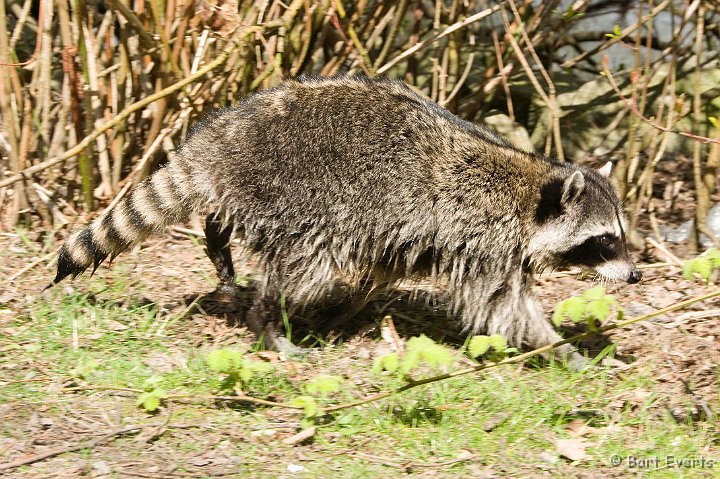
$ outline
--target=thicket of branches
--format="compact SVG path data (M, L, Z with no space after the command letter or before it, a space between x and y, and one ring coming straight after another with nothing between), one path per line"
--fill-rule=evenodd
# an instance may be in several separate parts
M83 213L90 213L105 205L151 171L163 155L178 146L191 123L212 109L232 105L259 89L270 87L285 78L307 75L357 74L398 78L467 120L478 122L498 111L527 130L535 148L565 161L567 144L578 131L576 112L615 105L612 111L592 120L600 135L621 132L621 139L605 154L618 162L614 175L635 225L646 212L655 231L653 171L664 160L674 137L689 138L672 151L685 152L692 158L698 225L702 231L715 181L719 158L717 117L720 89L704 80L717 67L719 3L697 0L643 0L636 2L578 0L574 2L515 0L418 0L414 1L278 0L108 0L100 3L83 0L2 0L0 6L0 206L3 227L41 221L48 231ZM633 19L609 31L592 29L594 16L616 10ZM630 51L630 62L622 67L612 57L619 46ZM573 92L602 89L602 95L577 102ZM658 32L656 22L661 14L671 20L671 32Z

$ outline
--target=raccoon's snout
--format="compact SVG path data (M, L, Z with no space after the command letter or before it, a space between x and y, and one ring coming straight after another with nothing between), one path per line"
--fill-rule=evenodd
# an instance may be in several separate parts
M631 284L638 283L642 278L642 274L634 264L628 259L616 259L598 265L593 268L595 271L605 278L612 281L626 281Z
M643 277L642 273L640 271L637 267L633 267L626 281L630 284L635 284L641 281Z

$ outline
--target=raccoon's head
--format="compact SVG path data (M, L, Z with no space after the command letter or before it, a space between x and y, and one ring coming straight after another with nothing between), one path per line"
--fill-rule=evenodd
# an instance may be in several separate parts
M530 241L529 250L531 261L543 265L555 267L578 266L593 270L608 279L638 283L643 277L629 256L625 234L625 222L621 204L608 178L611 167L609 163L598 170L569 166L561 170L562 174L546 183L541 189L540 200L534 216L537 228Z

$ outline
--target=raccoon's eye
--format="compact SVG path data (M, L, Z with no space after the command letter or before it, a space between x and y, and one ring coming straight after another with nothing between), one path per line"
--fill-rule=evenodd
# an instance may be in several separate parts
M605 247L609 247L612 243L613 239L612 235L606 234L605 234L598 237L598 241L601 246Z

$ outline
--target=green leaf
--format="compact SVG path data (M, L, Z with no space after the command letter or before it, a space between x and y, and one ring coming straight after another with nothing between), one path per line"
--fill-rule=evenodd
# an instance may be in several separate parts
M424 335L419 335L421 336L411 338L407 343L407 348L405 349L409 352L415 351L420 352L428 348L435 346L436 344L433 340Z
M306 390L309 394L325 396L338 391L343 381L341 377L322 374L310 380L306 386Z
M484 354L488 351L491 345L490 342L490 337L483 335L478 335L471 338L468 345L468 351L471 357L475 358Z
M713 268L715 268L720 267L720 252L716 248L712 248L704 255L712 264Z
M454 361L454 356L450 350L436 343L424 335L412 338L408 341L406 352L401 362L399 369L401 373L405 374L419 365L421 361L432 367L447 366L451 365Z
M498 334L494 334L489 337L490 344L493 349L498 352L504 352L507 348L507 341L505 337Z
M412 370L420 365L421 357L421 353L418 351L406 351L400 362L398 370L401 374L406 374Z
M695 265L696 259L692 259L694 260L687 260L683 266L682 275L683 278L687 280L691 280L693 279L693 275L695 271Z
M152 412L158 409L160 405L163 398L167 397L166 391L162 388L158 388L151 391L142 393L138 396L137 405L143 407L147 412Z
M622 31L619 25L615 24L614 27L613 32L616 37L621 37L622 35Z
M591 316L602 322L606 320L610 312L610 308L608 302L603 300L598 300L588 303L588 310Z
M490 336L479 335L472 338L468 344L468 351L472 357L477 357L486 354L491 347L495 352L502 353L508 350L506 338L498 334L494 334Z
M243 367L243 353L240 351L232 349L221 349L217 350L211 351L206 358L206 362L209 367L215 371L222 373L230 373L238 370Z
M559 327L562 322L564 318L564 308L562 307L563 303L561 301L561 303L557 305L555 309L551 318L552 323L554 324L556 328Z
M701 260L696 263L696 272L704 279L708 281L712 273L712 262L705 260Z
M160 404L160 398L157 397L148 393L142 393L138 399L138 406L142 406L147 412L152 412L158 409Z
M683 268L683 277L688 280L692 279L694 274L696 273L706 281L709 281L713 269L715 258L708 255L704 256L701 256L686 262Z
M422 352L422 358L430 367L449 366L454 362L454 356L450 350L443 346L437 344L432 347L427 349Z
M310 418L316 416L319 410L316 400L310 396L298 396L291 401L291 404L295 406L303 407L305 417Z
M613 306L621 315L621 308L619 308L617 301L613 296L605 294L605 289L601 284L585 291L579 296L572 297L565 300L558 304L552 317L554 323L557 327L566 316L575 322L588 320L592 324L605 321L611 313Z
M404 374L419 366L424 354L424 352L433 347L437 344L425 335L411 338L407 343L406 351L402 359L399 370Z
M716 128L720 128L720 122L717 117L713 116L709 116L708 119L712 126Z
M585 299L578 297L568 299L565 305L565 312L570 319L574 322L581 322L586 314L587 309Z
M565 316L569 317L574 322L578 322L582 320L586 313L586 301L581 297L571 297L559 303L553 315L552 320L556 327L560 325Z
M375 361L373 370L376 372L389 371L387 372L394 373L398 369L400 361L399 355L396 353L391 353L377 358Z
M601 299L605 297L605 289L602 285L598 285L585 291L582 295L585 298L589 300Z
M240 381L244 384L246 384L249 382L253 375L253 373L252 369L246 368L242 368L238 373Z

